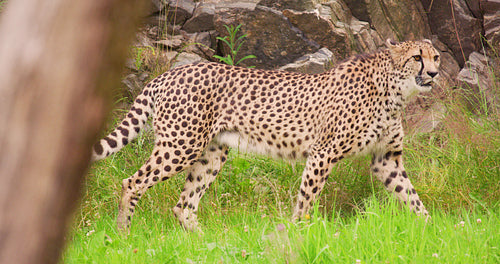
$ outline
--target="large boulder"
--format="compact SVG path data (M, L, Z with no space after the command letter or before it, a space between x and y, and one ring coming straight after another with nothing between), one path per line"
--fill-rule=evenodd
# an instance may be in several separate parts
M214 30L214 24L215 4L211 3L207 3L201 2L196 7L191 18L189 18L183 26L183 30L189 33L193 33L198 32Z
M397 41L414 40L430 37L430 31L421 2L410 0L401 0L397 1L391 0L381 0L379 1L369 1L369 4L367 5L372 25L381 37L384 39L390 38Z
M384 45L385 42L378 33L378 32L373 29L368 22L362 21L356 19L352 19L349 25L350 34L353 36L354 43L353 48L356 52L361 53L370 52L378 49L385 46Z
M344 44L349 46L350 54L359 53L371 52L379 48L384 46L385 40L383 40L377 31L371 26L369 22L363 21L359 19L351 13L348 5L340 0L331 0L321 4L318 9L321 16L329 17L335 27L339 29L344 29L347 34ZM364 10L368 13L368 8ZM336 48L331 49L335 50Z
M353 16L362 21L367 22L374 28L382 39L390 38L397 41L412 40L430 37L430 31L425 13L421 3L417 1L409 0L401 0L397 1L391 0L381 0L377 1L367 0L345 0L346 5L349 7Z
M500 51L500 2L496 1L497 2L489 1L484 1L480 4L483 11L483 18L484 34L488 44L498 52Z
M185 36L186 42L184 47L184 51L194 53L199 55L208 60L211 60L215 54L214 48L216 47L216 38L218 34L214 29L213 31L209 31L193 33L186 33Z
M304 36L320 45L321 47L325 47L334 52L333 53L334 62L342 60L351 55L351 48L350 43L352 43L351 37L348 33L345 26L336 26L329 17L325 17L313 11L296 11L288 9L283 11L283 15L289 19L293 26L298 28L303 32Z
M493 72L494 69L498 69L499 63L499 58L491 59L478 52L472 52L470 55L465 67L460 71L457 78L461 83L461 87L469 88L474 96L469 96L469 100L473 101L476 100L472 105L484 107L495 108L495 110L499 110L500 102L500 95L498 89L500 86L500 80L495 76L499 72Z
M353 16L362 21L366 22L371 23L371 18L368 9L368 2L370 1L364 0L345 0L345 2L351 12Z
M183 24L190 18L191 18L197 4L192 0L164 0L167 4L162 11L168 22L172 24Z
M481 37L482 27L480 18L475 17L469 8L466 1L460 0L443 1L421 0L424 7L427 12L429 23L432 33L438 35L440 41L446 44L453 52L460 66L463 67L466 59L473 51L481 50Z
M298 58L306 54L315 52L320 49L320 45L304 36L304 34L297 28L291 25L288 19L279 11L268 7L260 6L242 5L242 8L234 8L234 5L230 8L221 4L217 6L214 18L215 28L222 37L228 35L225 25L242 25L240 34L246 34L245 42L238 53L238 58L248 55L255 55L257 59L246 60L241 64L244 66L254 66L265 69L274 69L294 61ZM227 46L222 45L222 53L228 54Z

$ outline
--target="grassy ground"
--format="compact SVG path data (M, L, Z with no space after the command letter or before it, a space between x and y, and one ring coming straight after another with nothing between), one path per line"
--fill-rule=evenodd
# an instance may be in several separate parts
M0 0L0 14L3 10L5 5L6 5L7 1L5 0Z
M429 224L404 210L369 173L369 157L348 160L337 165L310 219L300 223L289 222L303 164L291 164L256 156L231 151L230 159L202 201L199 218L204 234L187 233L179 226L171 211L177 200L185 177L180 175L149 190L139 203L128 237L118 233L115 227L121 180L131 175L140 167L151 151L153 138L150 132L143 133L139 138L116 155L92 165L85 184L81 206L77 211L62 262L67 263L339 263L500 263L500 127L497 115L474 115L460 108L451 106L440 130L430 134L408 135L406 139L405 165L414 185L433 217Z

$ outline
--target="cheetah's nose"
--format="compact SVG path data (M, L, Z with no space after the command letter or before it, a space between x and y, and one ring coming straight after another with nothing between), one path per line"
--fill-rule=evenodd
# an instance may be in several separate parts
M433 78L438 74L438 72L434 72L428 71L427 74Z

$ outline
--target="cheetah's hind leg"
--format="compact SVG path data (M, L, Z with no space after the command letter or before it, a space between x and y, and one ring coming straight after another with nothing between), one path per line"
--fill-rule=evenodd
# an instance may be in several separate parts
M118 229L123 230L128 230L136 205L143 194L154 185L162 181L164 181L192 165L202 153L202 148L193 149L191 155L185 157L181 155L174 155L169 148L162 148L157 145L153 150L153 154L148 159L136 173L127 179L124 179L122 183L122 192L117 221Z
M292 219L294 221L300 220L303 217L308 213L324 186L334 164L338 161L338 157L328 155L329 149L323 149L309 155L307 159L305 168L302 175L302 181Z
M199 207L199 203L204 194L209 188L224 164L226 162L228 153L228 146L220 145L212 142L193 166L186 171L186 180L184 188L180 196L179 201L173 209L173 211L182 226L187 230L201 232L201 230L198 226L197 217L197 212Z

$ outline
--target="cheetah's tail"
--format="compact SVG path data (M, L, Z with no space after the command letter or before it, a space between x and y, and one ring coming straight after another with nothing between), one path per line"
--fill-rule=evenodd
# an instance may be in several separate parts
M94 145L92 153L92 161L100 160L119 151L120 150L131 141L136 138L140 130L142 129L148 118L153 113L153 92L149 85L138 95L130 110L120 124L109 134Z

